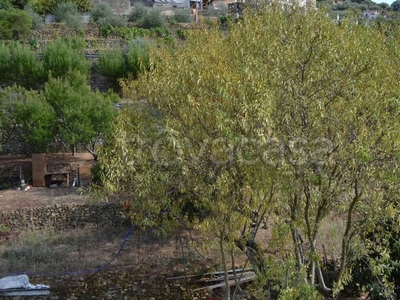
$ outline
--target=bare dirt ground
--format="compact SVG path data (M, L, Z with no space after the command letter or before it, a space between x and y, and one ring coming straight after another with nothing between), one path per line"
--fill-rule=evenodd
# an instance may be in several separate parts
M33 187L28 190L0 190L0 211L5 212L12 211L17 209L24 208L43 207L52 206L58 204L87 204L90 198L86 195L81 195L76 188L71 187L67 188L62 187L52 189L43 187Z
M35 187L31 186L32 176L32 163L31 158L23 155L0 156L0 178L18 177L22 174L29 189L20 189L19 186L6 189L0 190L0 209L2 212L16 210L16 209L49 206L57 204L87 204L90 198L85 194L81 194L77 188L73 187L59 187L55 188L39 187ZM91 155L87 153L79 153L74 156L68 153L61 153L57 154L46 154L47 171L50 173L59 172L70 173L74 165L93 165L94 161Z

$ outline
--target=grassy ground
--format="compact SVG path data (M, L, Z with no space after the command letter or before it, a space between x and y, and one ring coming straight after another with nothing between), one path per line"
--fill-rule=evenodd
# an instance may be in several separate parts
M205 251L190 246L191 241L201 242L199 236L193 232L183 231L176 232L167 237L158 235L155 230L147 231L135 230L129 235L126 243L121 253L119 251L128 233L128 228L89 228L66 231L57 231L53 230L25 232L9 240L3 240L0 245L0 276L18 272L35 273L62 273L90 271L102 267L112 260L119 253L118 257L111 263L112 267L129 266L142 273L156 274L165 272L181 274L188 268L192 272L197 272L213 266L218 268L218 261L213 261L217 254L214 250Z

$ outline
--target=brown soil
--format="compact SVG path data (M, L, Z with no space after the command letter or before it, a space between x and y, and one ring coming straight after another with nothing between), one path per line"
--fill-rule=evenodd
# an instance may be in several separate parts
M0 207L2 212L11 211L22 208L27 208L51 206L58 204L85 204L89 201L87 195L81 195L76 188L55 188L53 189L47 188L34 187L27 190L0 190Z
M31 158L23 155L11 155L9 156L0 156L0 179L12 176L19 176L20 172L28 185L27 188L14 187L10 189L0 190L0 209L2 212L25 208L49 206L57 204L87 204L90 198L85 194L80 193L79 189L75 187L59 187L55 188L37 187L32 187L31 183L32 165ZM67 153L61 153L57 154L46 154L47 173L67 173L74 169L74 165L95 164L92 156L88 153L80 153L74 156Z

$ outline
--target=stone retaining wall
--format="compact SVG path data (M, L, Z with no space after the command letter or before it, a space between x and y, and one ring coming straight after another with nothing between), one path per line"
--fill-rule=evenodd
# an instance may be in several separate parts
M12 231L17 230L54 228L60 230L91 226L92 227L121 226L129 226L129 220L123 217L120 204L115 203L100 203L89 205L57 205L50 207L43 207L19 209L9 213L0 213L0 224L6 225Z

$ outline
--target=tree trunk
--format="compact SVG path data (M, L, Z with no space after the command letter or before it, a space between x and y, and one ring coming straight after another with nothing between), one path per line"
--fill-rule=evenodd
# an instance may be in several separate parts
M219 240L221 257L222 261L223 268L224 274L225 292L224 299L226 300L230 300L230 290L229 281L228 272L225 254L223 245L224 243L224 236L222 232L220 232Z

